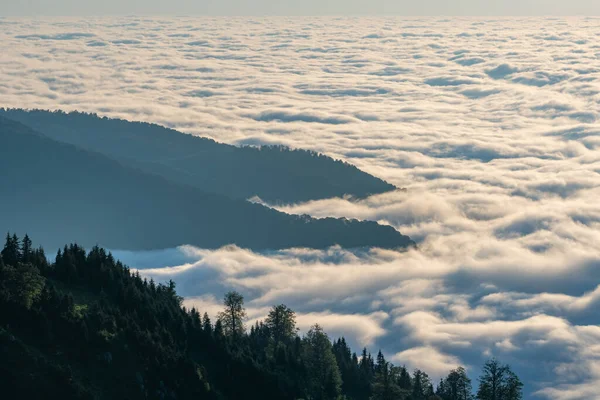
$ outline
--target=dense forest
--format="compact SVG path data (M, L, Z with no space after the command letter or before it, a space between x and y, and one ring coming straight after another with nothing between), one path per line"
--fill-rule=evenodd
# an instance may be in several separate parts
M458 367L435 385L426 372L390 364L380 350L375 357L365 348L358 354L351 350L343 337L332 341L319 325L314 325L304 336L299 336L294 311L282 304L274 306L263 321L249 327L245 326L244 297L235 291L225 294L223 308L214 321L201 310L182 308L182 298L177 295L174 282L160 283L149 281L116 260L102 248L94 247L88 252L74 243L58 251L52 263L42 249L34 247L30 238L8 234L0 258L0 383L4 398L37 399L257 399L372 400L521 400L523 384L508 366L493 358L484 364L476 389L464 368Z
M380 225L374 222L329 218L321 219L286 214L264 206L214 193L205 192L195 187L175 183L158 176L125 166L105 156L50 139L15 121L0 117L0 196L3 202L0 211L0 229L14 229L19 234L30 233L46 248L57 248L65 243L76 241L84 246L90 247L97 244L114 249L159 249L188 244L206 248L215 248L230 244L253 249L272 249L296 247L325 248L336 244L345 247L373 246L387 248L404 248L415 243L389 226Z
M358 197L395 190L394 186L366 173L351 165L314 152L290 149L282 146L238 147L219 143L209 139L186 134L154 124L99 117L95 114L54 112L39 110L7 109L0 108L0 116L15 120L52 139L71 144L83 149L103 154L128 166L161 176L171 181L234 198L245 199L257 196L270 203L289 203L350 195Z

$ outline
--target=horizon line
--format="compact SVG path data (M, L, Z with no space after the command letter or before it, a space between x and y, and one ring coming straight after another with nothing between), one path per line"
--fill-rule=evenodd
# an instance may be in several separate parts
M18 14L0 15L0 19L7 18L18 18L22 17L29 18L60 17L73 17L77 18L86 17L174 17L178 18L191 17L237 18L266 18L270 17L285 18L317 18L319 17L338 18L372 17L409 18L559 18L572 17L596 19L600 19L600 14L596 15L582 14L438 14L408 14L390 13L386 14L380 13L340 14L221 14L191 13L187 14L169 13L102 13L100 14Z

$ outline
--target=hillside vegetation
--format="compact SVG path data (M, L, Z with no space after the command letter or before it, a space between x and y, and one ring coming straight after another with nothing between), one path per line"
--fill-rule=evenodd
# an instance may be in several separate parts
M50 263L43 250L34 248L28 235L21 239L8 233L0 258L0 383L4 399L281 399L350 400L474 400L470 379L462 367L454 369L434 387L427 373L418 369L410 373L405 367L391 365L380 351L374 358L365 347L359 356L350 349L343 337L332 341L319 325L314 325L304 336L299 336L295 322L295 312L282 304L272 307L264 321L246 328L243 296L235 291L225 294L223 310L214 321L200 310L182 308L182 298L177 295L174 282L160 283L145 279L116 260L102 248L94 247L88 252L76 244L65 246ZM476 397L480 400L521 400L523 384L509 367L493 359L484 365Z

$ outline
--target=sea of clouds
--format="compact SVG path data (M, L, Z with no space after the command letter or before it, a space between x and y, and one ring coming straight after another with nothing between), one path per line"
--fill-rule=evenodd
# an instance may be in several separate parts
M364 219L391 225L419 242L419 249L402 253L377 249L345 250L338 248L323 250L292 249L258 254L232 246L213 251L188 247L143 253L115 252L127 264L160 281L175 280L188 305L216 314L224 291L236 289L245 295L251 323L263 317L271 305L283 302L295 309L302 330L318 321L334 337L343 333L358 351L366 344L374 353L380 348L396 363L424 369L437 379L460 362L476 377L483 361L493 355L512 365L526 383L527 397L563 400L600 399L600 65L600 18L523 18L519 19L433 18L128 18L82 19L0 19L0 106L88 111L114 117L155 122L187 132L238 145L280 144L315 150L347 161L406 190L360 199L331 199L277 207L285 212Z

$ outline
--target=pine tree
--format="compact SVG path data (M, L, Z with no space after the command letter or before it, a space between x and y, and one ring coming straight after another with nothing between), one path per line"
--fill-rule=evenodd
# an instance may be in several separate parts
M400 372L397 368L388 363L383 360L379 362L380 357L378 353L378 359L377 370L372 387L372 393L371 400L394 400L404 398L407 392L399 387L396 377L396 374Z
M508 365L502 365L496 358L487 361L484 365L482 374L479 379L479 387L477 393L477 400L521 400L523 384L516 375L512 371Z
M366 379L370 381L374 373L372 366L372 362L371 358L370 353L368 353L366 348L363 348L363 349L359 366L362 374L365 378Z
M418 369L413 372L412 385L412 398L415 400L425 400L434 394L433 391L433 387L430 379L428 375L424 372Z
M21 245L21 261L25 263L31 261L32 253L32 242L28 235L26 234L23 239Z
M225 299L226 307L213 327L207 313L201 318L196 307L188 310L180 304L173 282L156 285L153 280L147 281L136 271L132 271L97 247L87 253L77 245L66 246L57 253L56 262L49 265L42 251L34 250L25 238L20 246L18 238L9 234L0 262L0 337L7 331L28 341L33 348L43 343L42 353L58 348L66 350L61 356L67 366L77 356L76 366L84 378L89 372L85 366L88 361L97 362L96 354L112 367L105 370L108 377L134 382L134 393L118 385L114 387L115 398L133 398L142 397L224 399L249 398L280 399L305 398L313 400L472 400L470 381L464 369L457 368L441 381L435 397L428 375L418 369L412 379L405 367L396 367L387 362L381 350L373 358L365 347L360 358L353 353L343 337L332 343L321 327L315 324L303 339L296 335L294 312L283 305L273 307L265 323L257 321L247 335L243 330L244 310L242 296L232 291ZM522 382L507 366L499 366L506 369L495 400L522 400ZM45 367L34 362L15 372L34 385L40 375L37 370ZM5 255L29 255L13 264L2 266ZM60 389L79 379L66 371ZM225 328L226 315L236 314L237 318L230 318ZM19 343L12 340L6 343L10 347ZM70 398L49 392L55 398Z
M375 369L375 373L382 373L383 369L387 367L387 362L386 362L382 352L379 350L377 355Z
M472 393L472 384L470 378L467 376L466 371L463 367L458 367L450 372L446 379L441 380L436 393L445 400L472 400L474 397Z
M410 391L412 390L412 379L406 367L402 366L400 369L398 376L398 384L401 389L404 389Z
M194 306L190 311L190 323L193 328L197 330L202 328L202 323L200 314L196 309Z
M522 389L524 385L520 380L518 376L507 366L507 376L504 387L502 392L503 400L522 400L523 396Z
M212 328L211 321L209 317L208 313L205 312L203 316L202 325L203 331L208 334L212 334Z
M305 361L308 378L308 390L311 397L316 400L323 400L336 399L341 393L341 375L334 355L332 349L332 344L327 335L317 323L308 332L303 341L304 354L303 357Z
M7 232L6 238L5 245L3 249L0 253L2 257L5 264L8 265L16 266L21 259L19 245L19 241L18 237L14 234L12 236Z
M295 317L295 312L283 304L272 307L265 321L265 325L268 327L271 334L276 343L283 341L288 341L293 339L296 335L297 331Z
M224 331L223 324L221 320L222 319L217 319L214 326L214 337L218 339L221 339L224 335Z

